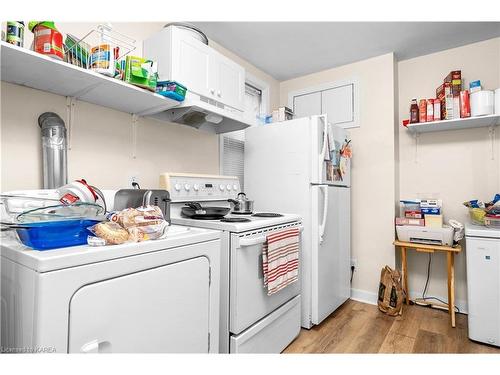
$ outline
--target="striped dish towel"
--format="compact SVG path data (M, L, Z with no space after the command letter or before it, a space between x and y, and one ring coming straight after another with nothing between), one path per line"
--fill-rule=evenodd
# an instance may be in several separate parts
M298 257L299 249L299 228L293 228L282 231L275 232L267 236L267 241L263 246L262 254L264 282L264 287L267 287L267 294L271 295L281 290L298 279L298 271L299 261Z

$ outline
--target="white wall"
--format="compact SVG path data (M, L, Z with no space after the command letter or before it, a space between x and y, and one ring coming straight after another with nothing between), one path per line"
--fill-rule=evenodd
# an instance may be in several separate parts
M488 128L422 134L419 139L417 153L415 149L415 139L399 124L400 182L401 198L426 197L443 198L443 210L446 221L451 218L464 222L468 222L468 212L461 204L467 200L474 199L489 200L500 191L500 129L496 130L495 142L493 150ZM434 98L436 88L451 70L461 69L467 84L473 80L480 79L485 89L494 89L500 87L500 38L493 39L399 62L399 123L408 117L409 103L412 98ZM409 256L410 291L421 293L425 283L427 256L423 254L416 254L412 252ZM433 259L432 274L428 295L446 297L446 263L444 255L434 254ZM456 257L456 300L465 308L466 294L465 252Z
M393 53L281 82L280 87L280 105L287 105L288 94L296 90L316 86L320 84L356 77L360 83L361 111L360 128L349 129L353 147L352 172L352 257L357 259L358 265L353 280L354 297L375 301L379 283L380 271L384 265L394 266L394 249L392 245L394 238L394 203L396 195L395 166L394 108L395 98L395 69Z
M170 171L217 174L219 170L219 149L218 136L177 124L171 124L145 118L140 118L138 129L137 158L132 159L132 134L131 115L110 109L78 101L76 108L72 139L72 148L68 153L69 180L83 177L93 184L102 188L114 188L127 185L131 176L138 176L141 186L155 188L158 184L158 177L161 172ZM37 122L38 116L43 112L52 111L57 113L66 121L66 101L64 97L12 84L1 82L1 191L40 188L42 184L40 131ZM113 23L113 27L118 31L129 35L137 40L137 50L132 53L142 55L142 40L161 29L166 22L146 23ZM279 96L277 81L224 48L214 43L214 48L234 59L252 73L270 84L271 98ZM55 23L62 34L71 33L81 37L97 25L94 23ZM32 39L32 32L26 31L25 46L30 46Z

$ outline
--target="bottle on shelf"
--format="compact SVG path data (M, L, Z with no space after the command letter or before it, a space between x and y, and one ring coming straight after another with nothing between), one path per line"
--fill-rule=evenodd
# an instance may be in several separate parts
M418 123L419 121L419 107L417 101L417 99L412 99L410 109L410 123Z

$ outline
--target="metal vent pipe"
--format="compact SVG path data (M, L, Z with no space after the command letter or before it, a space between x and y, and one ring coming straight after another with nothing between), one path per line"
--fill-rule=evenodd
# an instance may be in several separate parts
M55 113L51 112L45 112L39 116L38 123L41 129L42 140L43 180L43 187L46 189L54 189L67 184L67 134L65 124L61 117Z

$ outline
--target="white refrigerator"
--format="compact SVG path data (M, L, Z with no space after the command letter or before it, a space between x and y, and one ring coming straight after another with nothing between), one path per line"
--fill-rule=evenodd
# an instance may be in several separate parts
M343 129L329 124L325 115L302 118L273 124L252 127L245 130L245 191L248 197L254 201L254 210L258 211L300 214L303 220L301 264L302 310L302 327L308 328L320 323L348 299L350 298L350 249L351 245L350 214L350 144L349 134Z

